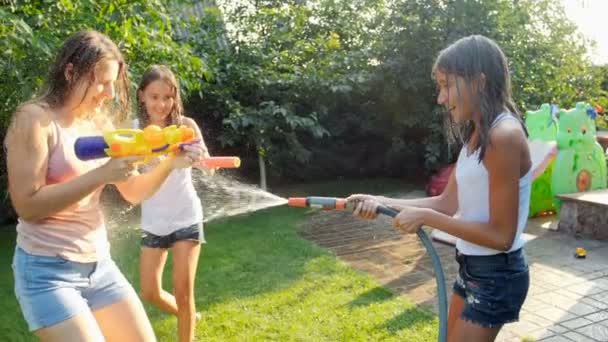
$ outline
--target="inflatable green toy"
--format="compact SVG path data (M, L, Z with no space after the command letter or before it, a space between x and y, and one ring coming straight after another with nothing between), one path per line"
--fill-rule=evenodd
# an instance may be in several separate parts
M558 107L543 104L538 111L526 111L525 122L529 135L529 141L532 155L539 154L546 155L545 151L551 147L555 148L556 141L558 130L558 123L554 114ZM551 159L541 175L536 177L531 186L531 190L530 209L529 216L533 217L555 212L555 204L552 189L552 177L555 160Z
M568 193L584 192L594 190L605 189L607 180L606 157L602 148L596 139L596 126L595 119L597 112L593 107L580 101L572 110L560 110L559 123L559 131L557 136L558 152L553 169L552 182L553 195ZM556 208L559 212L560 202L556 198Z

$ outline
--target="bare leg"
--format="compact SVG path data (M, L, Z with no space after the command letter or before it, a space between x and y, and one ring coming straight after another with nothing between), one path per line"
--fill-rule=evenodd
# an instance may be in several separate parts
M456 327L456 324L464 308L464 299L460 296L456 294L452 294L450 301L448 322L447 327L448 341L453 341L452 337L454 331Z
M43 342L93 342L102 342L104 338L100 329L94 317L90 311L87 311L64 321L49 327L44 328L34 331L35 335Z
M155 342L156 338L154 332L143 307L137 295L133 292L133 294L119 302L104 307L94 311L93 314L98 323L107 342L137 341L148 342Z
M194 241L178 241L173 246L174 275L173 273L175 295L178 311L177 315L178 321L178 333L180 342L186 342L193 341L196 318L196 312L194 296L194 284L201 247L199 242Z
M448 322L448 342L485 342L494 341L501 327L491 328L485 328L470 322L462 320L460 317L465 305L464 298L454 293L451 298Z
M168 253L166 249L143 247L140 259L140 283L142 294L144 300L157 306L161 309L176 316L178 312L176 301L173 295L162 289L162 277Z
M498 334L502 326L495 327L491 328L485 328L481 326L465 320L460 319L456 322L456 326L453 334L450 334L451 339L450 342L493 342Z

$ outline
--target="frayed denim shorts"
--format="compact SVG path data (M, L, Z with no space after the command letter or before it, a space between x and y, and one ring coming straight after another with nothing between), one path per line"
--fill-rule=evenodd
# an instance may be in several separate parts
M508 323L518 321L521 308L526 298L530 282L528 265L523 248L512 252L486 256L471 256L462 254L456 251L456 259L459 265L459 270L456 281L453 286L454 294L461 296L466 303L460 318L486 328L498 327Z
M118 302L130 296L137 296L135 291L110 257L104 259L97 262L81 263L72 261L59 257L40 256L27 253L21 247L16 247L12 265L14 276L14 290L22 312L30 331L52 326L87 311L93 311Z
M145 247L151 248L168 249L172 247L175 242L182 241L194 241L204 245L206 242L202 223L197 223L187 227L179 229L167 235L159 236L144 230L142 236L141 244Z

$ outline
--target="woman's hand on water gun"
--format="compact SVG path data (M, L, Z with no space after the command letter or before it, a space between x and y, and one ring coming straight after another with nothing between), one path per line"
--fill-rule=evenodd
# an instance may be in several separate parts
M403 232L408 234L415 233L419 230L424 223L426 215L428 209L409 206L404 206L400 212L393 220L393 226L397 229Z
M151 167L155 167L159 165L161 161L161 157L157 156L156 156L148 159L147 165Z
M380 204L376 196L369 195L363 194L356 194L350 196L346 198L347 202L354 202L355 206L353 213L354 216L359 217L363 219L374 219L378 216L377 209Z
M200 144L192 144L190 145L186 145L182 147L183 151L179 153L174 155L172 159L172 164L171 164L173 168L185 168L194 166L200 163L204 155L208 153L206 148Z
M101 173L102 178L104 183L109 184L119 183L127 180L128 178L137 174L136 163L142 161L144 157L138 156L131 156L129 157L110 158L110 160L103 165L98 168Z
M218 169L219 171L219 167L208 167L203 164L202 162L195 165L195 167L201 171L204 175L209 176L213 176ZM204 146L203 145L204 151L203 159L204 158L209 158L211 157L206 147Z

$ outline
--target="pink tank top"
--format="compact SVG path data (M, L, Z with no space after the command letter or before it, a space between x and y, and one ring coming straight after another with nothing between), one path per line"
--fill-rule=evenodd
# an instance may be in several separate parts
M58 256L75 262L94 262L109 257L109 246L102 212L99 203L102 186L94 192L67 208L50 216L34 222L26 222L20 218L17 227L17 245L30 254L48 256ZM69 128L63 128L53 120L52 125L54 132L54 142L50 149L46 182L48 184L54 184L68 181L85 173L103 164L106 160L81 161L75 155L73 146L78 135Z

